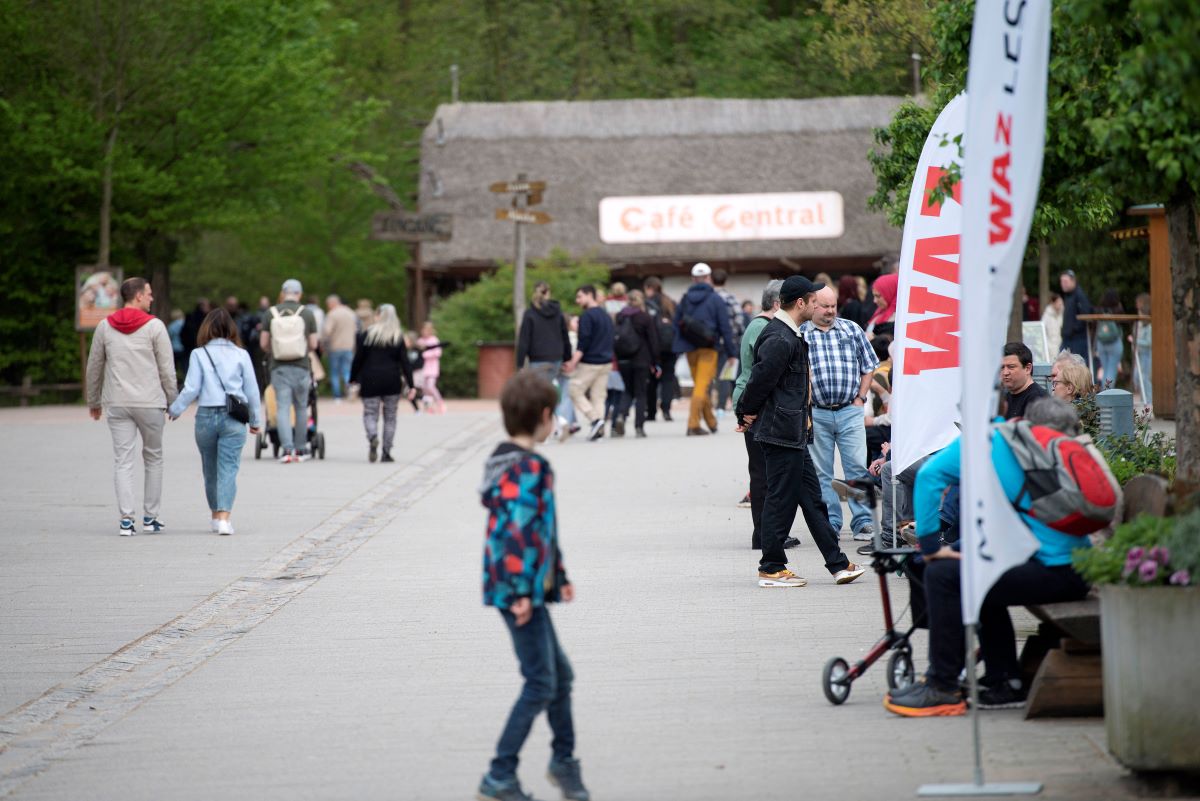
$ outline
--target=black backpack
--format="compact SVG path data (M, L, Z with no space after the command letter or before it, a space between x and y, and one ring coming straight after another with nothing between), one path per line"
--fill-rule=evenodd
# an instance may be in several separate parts
M718 339L715 331L705 322L685 312L680 319L680 332L684 339L697 348L714 348Z
M631 359L637 356L641 348L641 340L632 321L633 315L619 315L616 322L614 340L614 352L618 359Z

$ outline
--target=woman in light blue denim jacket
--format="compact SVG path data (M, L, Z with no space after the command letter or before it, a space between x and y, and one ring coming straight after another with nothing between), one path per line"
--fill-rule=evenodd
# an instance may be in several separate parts
M198 332L196 348L191 354L184 387L168 411L171 420L177 419L192 402L199 399L195 425L195 439L201 456L206 495L211 514L211 530L222 535L233 534L230 516L236 492L236 479L247 432L246 425L237 421L226 412L226 394L232 394L246 402L250 409L250 432L256 435L263 425L262 409L253 367L248 353L242 348L235 323L225 308L216 308L207 315Z

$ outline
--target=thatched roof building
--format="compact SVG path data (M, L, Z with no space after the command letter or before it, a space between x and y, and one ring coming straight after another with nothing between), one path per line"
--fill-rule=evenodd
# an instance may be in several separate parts
M527 226L528 257L536 259L556 247L613 264L615 275L681 274L700 259L734 273L761 273L869 271L879 259L899 252L900 233L865 205L876 183L865 157L873 144L873 129L887 125L901 98L866 96L797 100L729 100L695 99L576 102L470 103L441 105L421 138L420 211L453 214L453 234L449 241L423 243L420 255L422 269L446 276L469 276L513 257L513 224L495 220L495 209L508 205L509 196L488 192L489 183L514 180L519 173L548 183L540 209L553 216L552 224ZM601 241L599 206L605 197L698 195L835 191L841 195L844 218L841 234L828 238L616 243Z

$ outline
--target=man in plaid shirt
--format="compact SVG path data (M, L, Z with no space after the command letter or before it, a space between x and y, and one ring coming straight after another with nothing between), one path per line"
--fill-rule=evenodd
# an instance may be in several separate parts
M837 294L832 288L826 287L816 293L816 309L811 319L799 329L808 344L813 376L813 441L810 450L818 475L830 522L835 531L841 531L842 511L839 496L832 490L834 448L840 453L843 473L847 479L869 479L866 462L867 454L864 408L873 373L879 362L862 329L854 322L837 317ZM856 541L871 541L873 533L873 518L870 508L861 502L850 501L851 527Z

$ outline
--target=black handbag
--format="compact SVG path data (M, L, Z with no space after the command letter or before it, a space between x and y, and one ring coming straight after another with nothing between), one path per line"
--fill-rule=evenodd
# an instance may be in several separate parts
M225 407L227 414L237 421L243 424L248 424L250 421L250 410L247 403L235 395L231 394L226 390L222 379L210 355L206 346L201 349L203 349L225 393L226 400Z

